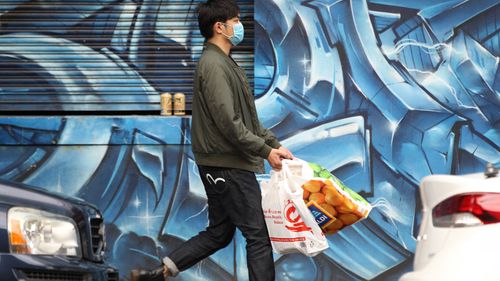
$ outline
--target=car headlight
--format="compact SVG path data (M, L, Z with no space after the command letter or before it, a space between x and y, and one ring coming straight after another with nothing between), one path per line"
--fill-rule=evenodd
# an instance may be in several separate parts
M21 207L13 207L8 212L8 226L10 250L11 253L41 255L56 255L81 256L81 250L80 239L75 222L71 218L64 216L36 209Z

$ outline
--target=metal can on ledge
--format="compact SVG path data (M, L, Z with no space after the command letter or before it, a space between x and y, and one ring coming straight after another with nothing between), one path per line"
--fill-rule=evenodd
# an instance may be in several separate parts
M174 115L185 115L185 95L182 93L176 93L174 96Z
M160 96L161 113L159 114L164 115L172 115L172 107L173 109L172 102L172 95L169 93L162 93Z

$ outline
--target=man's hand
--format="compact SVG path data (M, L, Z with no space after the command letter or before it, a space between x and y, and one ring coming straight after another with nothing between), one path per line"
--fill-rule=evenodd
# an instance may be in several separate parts
M282 166L282 162L281 164L282 159L292 159L288 157L290 157L291 153L286 153L281 150L277 149L272 149L267 159L272 168L276 170L281 170Z
M287 155L288 156L284 158L288 159L293 159L294 157L292 153L285 147L283 146L281 146L277 149L280 151L281 151Z

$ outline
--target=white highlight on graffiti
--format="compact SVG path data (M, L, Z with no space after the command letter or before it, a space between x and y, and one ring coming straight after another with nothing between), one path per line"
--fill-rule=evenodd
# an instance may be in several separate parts
M142 203L139 199L137 194L136 193L136 197L135 199L132 203L136 208L140 207L140 206Z
M307 59L308 58L304 55L303 59L299 60L303 65L305 67L307 67L309 65L310 61L311 60Z
M213 177L211 174L207 173L206 176L207 181L210 183L215 185L219 181L225 182L225 179L220 177L219 177L215 179Z
M166 125L173 128L177 129L185 139L184 143L191 143L191 141L189 137L185 134L184 130L181 129L178 123L174 122L166 122Z
M351 123L351 124L344 125L331 128L318 132L315 136L315 141L328 138L335 138L355 134L361 130L359 125L355 123Z
M195 281L206 281L207 279L206 274L204 274L203 269L204 268L206 268L208 259L204 259L193 266L194 272L194 273L191 277L190 275L190 280Z
M129 250L140 254L143 256L146 256L154 260L160 261L161 259L157 256L150 254L147 252L143 250L135 248L129 248ZM116 248L118 248L117 246Z
M385 215L385 217L389 219L390 223L394 228L395 232L396 230L397 237L405 249L408 249L408 247L404 241L399 229L399 227L397 226L395 221L398 221L400 223L405 224L404 218L402 216L401 212L397 209L385 198L380 197L375 200L375 201L371 203L372 208L377 208L379 211ZM391 186L392 187L393 186L389 184L389 186Z
M398 129L399 124L398 122L390 121L389 122L391 131L394 131L392 132L396 131L397 127Z
M193 165L191 166L193 174L199 177L200 175L199 176L199 171L196 165Z
M56 187L57 192L61 193L63 192L61 182L61 174L58 174L58 176L57 189Z
M191 219L199 215L208 208L208 204L205 204L203 208L198 212L191 216L185 219L185 223L186 222Z
M140 222L145 224L146 227L145 227L147 235L147 236L151 236L150 230L151 228L151 220L153 219L164 218L164 216L163 215L153 216L149 213L149 194L150 193L146 192L146 199L145 214L142 216L130 216L128 217L140 219ZM153 224L156 225L156 224L157 223Z
M396 59L396 55L397 55L405 48L411 46L422 48L423 51L428 54L436 54L443 50L451 50L452 48L451 46L445 43L439 43L431 45L424 43L411 39L405 39L398 42L394 47L386 46L387 45L382 46L382 51L388 58L392 59Z
M424 86L428 86L432 84L434 83L432 82L439 82L449 90L451 94L455 99L455 103L459 106L463 108L467 108L474 109L475 107L464 104L458 97L458 95L454 87L444 79L432 72L428 71L424 71L416 69L406 69L410 72L415 72L428 75L429 76L422 80L421 84Z
M299 61L302 65L303 63L304 71L309 76L303 75L303 79L302 83L303 85L303 89L301 97L304 98L305 98L307 91L308 86L306 83L307 78L311 76L312 70L312 60L307 58L305 54L304 55L303 59L299 60Z
M457 55L463 55L463 52L456 51L451 45L444 43L439 43L431 45L425 43L419 42L413 39L406 39L398 42L394 48L386 46L382 46L382 50L386 56L392 59L396 59L396 55L397 55L405 48L409 46L413 46L421 48L423 52L424 52L430 55L436 54L439 52L446 52L443 56L447 57L453 53ZM410 72L414 72L427 75L420 83L425 86L431 85L437 82L439 84L443 85L449 90L451 95L455 98L455 103L459 106L465 108L474 108L463 104L459 98L457 93L455 89L449 82L442 78L434 72L428 71L412 68L406 68Z

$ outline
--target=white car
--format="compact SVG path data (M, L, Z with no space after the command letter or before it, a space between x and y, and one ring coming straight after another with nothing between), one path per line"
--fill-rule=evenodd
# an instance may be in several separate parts
M417 239L417 246L414 261L414 271L404 274L398 281L428 281L467 280L496 281L500 280L500 178L496 169L490 163L484 173L465 175L432 175L423 179L420 186L420 192L423 208L421 225Z

